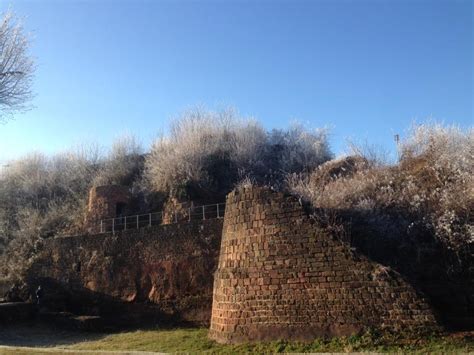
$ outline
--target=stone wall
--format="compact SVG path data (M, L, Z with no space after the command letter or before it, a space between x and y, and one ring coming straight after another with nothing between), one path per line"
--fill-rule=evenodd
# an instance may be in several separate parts
M306 214L296 199L262 188L251 188L233 192L227 196L226 210L218 269L215 273L210 338L223 343L231 343L256 340L285 339L309 339L323 335L347 335L371 327L383 328L392 330L421 328L425 330L437 328L437 323L428 303L414 288L395 272L370 260L319 228Z
M187 321L199 323L209 323L212 299L212 275L216 266L222 229L222 218L179 224L157 226L108 234L67 237L50 240L44 246L43 250L29 271L29 283L32 290L40 283L45 284L45 303L58 307L65 302L64 309L77 307L77 303L94 304L96 299L118 301L124 304L144 304L153 305L156 311L180 321ZM81 294L75 305L70 304L77 294ZM95 311L88 308L89 313L100 313L101 309ZM68 296L62 297L57 296L66 291Z

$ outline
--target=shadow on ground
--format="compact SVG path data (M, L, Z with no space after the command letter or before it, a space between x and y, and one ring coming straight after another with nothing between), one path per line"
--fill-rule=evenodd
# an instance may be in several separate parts
M6 309L7 304L3 304L5 309L0 312L0 346L47 348L63 347L83 342L99 340L109 335L125 331L168 329L175 327L186 328L192 325L180 320L171 309L166 312L163 307L153 304L124 302L112 297L83 288L71 288L66 285L49 278L35 280L43 286L45 293L41 306L31 303L31 296L35 291L31 289L25 291L29 296L30 302L9 303L10 307Z
M0 345L6 346L23 347L57 347L71 345L80 342L98 340L109 334L87 332L75 330L68 330L60 329L56 327L41 323L29 323L20 325L4 326L0 327Z

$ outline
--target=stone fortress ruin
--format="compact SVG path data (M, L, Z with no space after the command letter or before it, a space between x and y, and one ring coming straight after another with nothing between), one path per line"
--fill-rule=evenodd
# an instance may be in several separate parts
M235 343L258 340L289 339L309 340L317 336L349 335L371 328L394 330L420 329L431 330L445 326L441 320L452 316L435 294L428 296L422 293L417 285L385 265L374 261L314 221L295 197L261 187L248 187L233 191L227 197L224 217L201 220L184 220L174 223L100 234L55 238L47 242L41 254L29 269L29 283L33 289L39 283L44 284L58 311L69 311L103 317L127 312L138 318L152 315L156 319L210 325L209 337L221 343ZM91 190L87 220L96 222L100 218L113 218L125 212L131 196L126 188L111 186ZM473 309L473 301L468 297L457 305L467 314ZM468 293L472 291L471 285L464 285ZM111 300L116 303L111 312Z

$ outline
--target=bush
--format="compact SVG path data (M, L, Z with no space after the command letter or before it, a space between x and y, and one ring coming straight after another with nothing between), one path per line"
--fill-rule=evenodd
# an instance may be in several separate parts
M36 241L56 233L77 230L81 222L82 211L85 206L88 187L95 169L91 157L79 150L75 152L66 152L49 158L39 153L34 153L10 163L9 167L0 176L0 225L4 249L2 267L6 266L8 270L2 269L3 273L17 274L27 261L33 252Z
M116 141L107 157L102 157L96 145L85 146L49 157L39 153L34 153L11 162L9 166L0 176L0 273L4 275L19 275L21 270L25 269L43 239L58 235L83 233L89 189L95 184L133 184L140 172L143 162L140 148L134 138L126 137Z
M145 179L152 190L165 192L172 196L222 198L242 179L247 177L260 183L278 184L284 174L290 172L298 172L311 169L329 159L331 155L328 146L325 131L312 133L296 125L287 131L277 130L267 133L255 120L239 117L233 109L215 112L196 109L185 112L172 122L170 135L156 140L146 161Z
M355 213L368 215L366 221L372 225L387 226L387 215L395 222L390 232L381 235L396 237L401 234L414 235L430 235L449 249L462 253L466 251L466 246L474 244L474 229L470 215L474 208L474 199L473 160L474 142L473 129L463 131L456 127L433 124L413 126L408 136L400 145L400 162L394 166L375 164L360 164L351 174L331 177L331 179L321 180L323 166L310 174L290 175L287 179L289 189L317 208L351 211Z
M125 135L115 140L110 151L105 159L100 164L99 170L93 181L93 186L110 185L119 185L132 186L142 172L144 160L143 155L143 150L141 145L135 137L131 135Z

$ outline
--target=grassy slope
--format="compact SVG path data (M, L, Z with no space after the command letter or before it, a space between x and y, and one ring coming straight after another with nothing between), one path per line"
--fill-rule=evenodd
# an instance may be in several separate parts
M362 336L345 337L329 339L317 339L310 343L305 343L278 341L273 342L237 345L221 345L209 340L207 336L207 329L201 328L193 328L191 329L159 330L143 330L106 335L92 335L88 336L83 333L84 338L77 334L73 338L69 337L66 342L60 342L45 344L38 343L39 348L26 348L16 347L8 348L0 347L0 354L18 353L23 354L61 352L61 349L65 349L69 352L98 351L143 351L196 353L200 352L215 353L250 353L301 352L348 352L373 351L382 352L386 351L395 352L436 352L465 353L474 352L474 333L458 335L425 337L417 340L406 340L406 338L368 333ZM42 336L46 336L45 332Z
M69 349L98 350L134 350L172 352L203 352L236 353L252 352L259 353L290 352L323 352L372 351L384 351L457 352L474 352L474 337L468 337L427 337L414 341L409 341L391 336L378 336L368 333L362 336L345 337L329 339L317 339L311 343L305 343L278 341L273 342L237 345L221 345L209 340L207 336L207 329L150 330L121 333L107 336L99 340L81 343L68 347Z

